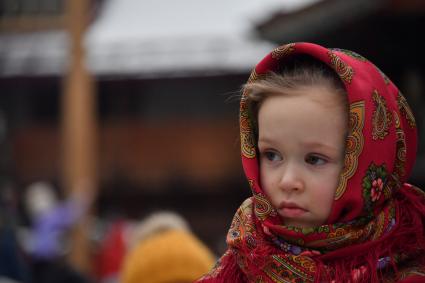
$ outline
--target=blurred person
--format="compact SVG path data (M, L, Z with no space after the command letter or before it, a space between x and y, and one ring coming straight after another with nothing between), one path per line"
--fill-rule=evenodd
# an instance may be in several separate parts
M352 51L326 48L312 43L291 43L275 49L257 64L243 90L240 105L240 123L242 162L253 196L245 201L236 212L227 236L228 249L213 269L197 282L425 282L425 197L422 191L406 182L416 158L417 132L414 118L405 98L393 83L371 62Z
M212 268L215 258L211 251L190 231L189 226L185 220L177 214L169 212L158 212L148 217L134 228L128 235L129 243L129 250L124 259L121 275L121 283L191 283Z
M123 260L127 250L127 236L131 230L132 224L133 223L121 218L114 220L98 220L96 232L95 243L96 244L94 260L95 274L97 281L101 283L115 283L119 282L119 275L122 265Z
M15 188L9 184L1 184L0 187L0 283L13 282L29 282L29 264L23 249L20 244L17 237L18 225L17 197Z
M53 186L47 182L35 182L28 186L25 193L25 205L31 219L31 227L27 239L27 249L31 257L33 263L32 278L34 283L67 282L88 282L87 278L75 270L66 262L65 257L68 251L68 233L73 226L80 220L82 215L87 211L90 200L90 195L83 193L77 193L64 200L59 199Z

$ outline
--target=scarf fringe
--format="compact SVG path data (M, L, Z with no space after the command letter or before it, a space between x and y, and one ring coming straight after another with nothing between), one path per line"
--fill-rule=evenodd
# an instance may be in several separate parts
M248 282L244 274L239 267L237 262L235 253L230 250L226 253L226 256L222 257L220 260L219 266L217 266L218 270L214 271L214 270L209 274L196 281L196 283L224 283L228 282L243 283ZM215 274L213 273L218 272Z
M237 262L236 257L234 253L231 253L223 262L223 266L224 268L222 274L222 280L217 282L223 283L228 282L242 283L247 281L244 274L240 269Z
M405 260L415 260L419 266L425 266L425 257L422 256L425 251L425 198L418 193L410 189L403 189L397 194L398 210L398 223L390 233L377 240L349 247L326 254L317 258L316 261L318 271L314 282L333 282L328 278L334 278L334 282L351 282L355 283L372 282L380 282L387 273L393 271L396 279L399 275L398 262ZM388 266L383 269L378 269L378 260L384 256L390 256ZM346 270L352 270L351 274ZM394 255L399 255L395 259Z

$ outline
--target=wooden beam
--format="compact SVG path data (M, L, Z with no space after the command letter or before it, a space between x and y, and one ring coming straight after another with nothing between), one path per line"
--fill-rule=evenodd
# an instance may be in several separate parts
M84 34L88 21L88 10L89 4L87 0L68 0L66 8L66 20L70 41L70 68L65 78L62 100L62 182L63 187L69 196L82 195L90 196L90 200L95 199L96 195L97 181L96 166L97 160L96 151L97 147L96 139L97 133L95 109L96 105L94 86L92 79L85 66L85 56L82 44ZM91 264L88 240L88 233L90 225L90 213L92 204L89 202L89 210L85 212L73 231L71 239L71 251L69 259L70 263L78 270L85 273L91 273Z

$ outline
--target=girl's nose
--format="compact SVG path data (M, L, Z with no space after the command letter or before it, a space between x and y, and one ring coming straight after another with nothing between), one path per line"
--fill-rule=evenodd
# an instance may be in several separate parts
M302 175L302 172L296 166L292 165L287 165L283 170L281 176L279 185L282 190L290 192L293 191L304 191L305 185Z

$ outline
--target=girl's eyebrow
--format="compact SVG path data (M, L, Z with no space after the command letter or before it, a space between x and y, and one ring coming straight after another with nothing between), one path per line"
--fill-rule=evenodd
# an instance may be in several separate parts
M258 138L258 143L257 141L258 145L260 143L266 143L264 144L272 143L272 139L270 139L267 137L260 137L262 138Z
M313 141L311 142L306 142L302 143L302 146L312 148L322 149L327 150L337 151L341 150L336 145L328 144L324 142L319 142Z
M302 142L301 145L306 147L323 148L334 149L338 149L338 146L330 144L325 143L327 142L315 141L305 141L307 142ZM270 143L274 140L266 136L262 136L264 137L259 137L258 142L259 143Z

